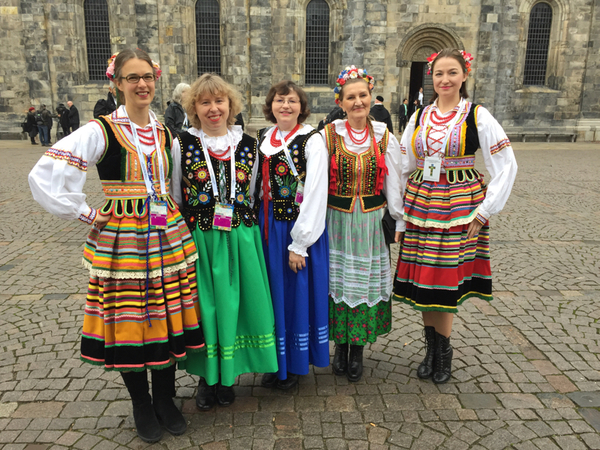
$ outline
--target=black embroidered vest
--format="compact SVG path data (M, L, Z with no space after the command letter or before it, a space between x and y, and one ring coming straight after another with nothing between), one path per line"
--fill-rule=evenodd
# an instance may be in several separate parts
M180 210L190 230L194 231L197 225L200 230L205 231L212 229L215 203L210 175L199 138L183 131L178 138L181 145L182 157L181 161L183 201ZM245 226L250 227L257 222L253 212L249 205L249 194L251 174L256 155L256 140L245 133L235 151L236 177L236 189L232 227L236 228L243 222ZM231 201L229 191L231 185L230 174L230 161L226 161L225 168L225 176L227 184L227 196L221 193L222 201ZM217 179L219 178L219 159L211 155L210 159Z
M260 206L259 195L261 189L263 180L262 169L266 159L269 167L269 178L271 186L271 195L273 203L273 213L276 220L284 220L289 221L296 220L299 214L299 207L295 203L296 192L298 182L291 169L284 151L283 150L273 155L267 157L259 151L259 166L258 175L255 186L255 205ZM298 174L298 179L304 181L306 177L306 159L305 148L308 141L312 136L319 132L313 130L306 134L296 136L288 145L289 152ZM263 129L258 132L259 140L259 148L264 140L264 136L267 129Z

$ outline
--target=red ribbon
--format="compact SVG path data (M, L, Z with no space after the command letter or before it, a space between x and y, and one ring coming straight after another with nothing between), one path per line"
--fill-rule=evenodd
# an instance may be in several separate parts
M262 188L263 202L264 224L264 231L265 239L268 246L268 223L269 225L268 208L269 198L271 190L269 180L269 167L270 157L265 157L263 161L262 168Z
M335 154L332 154L331 158L329 178L329 193L333 195L335 195L336 191L337 177L339 169L337 164L336 161Z

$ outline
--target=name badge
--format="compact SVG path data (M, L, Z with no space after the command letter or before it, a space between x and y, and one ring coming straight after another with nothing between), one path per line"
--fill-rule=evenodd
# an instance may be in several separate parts
M304 182L299 180L297 182L297 186L295 199L295 203L298 207L303 201L304 191Z
M166 201L151 201L149 207L150 205L150 223L151 227L158 229L167 229L167 205Z
M233 218L234 206L229 204L219 203L215 203L215 209L213 223L213 229L216 229L224 231L231 231L232 219Z
M423 180L427 181L438 182L440 178L441 168L441 159L436 157L427 156L424 160L423 176Z

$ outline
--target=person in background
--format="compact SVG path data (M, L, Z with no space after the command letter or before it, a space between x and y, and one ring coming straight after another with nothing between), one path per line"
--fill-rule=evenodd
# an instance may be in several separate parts
M190 89L190 85L186 83L179 83L174 89L172 95L172 99L167 108L164 116L165 124L170 130L176 136L185 131L189 128L189 124L187 114L182 105L182 100L185 95Z
M39 133L40 139L40 144L43 146L49 146L50 144L49 132L47 124L44 116L44 112L46 108L45 105L41 105L41 109L36 112L36 121Z
M314 128L303 123L310 114L306 93L292 81L286 80L273 85L267 94L263 111L265 118L277 125L259 131L259 156L253 172L253 184L259 223L274 307L279 371L275 373L264 373L261 386L289 390L298 384L299 376L308 374L311 364L318 367L327 367L329 363L328 316L328 278L329 262L326 223L328 176L327 170L328 156L322 138Z
M510 143L503 129L486 108L467 101L466 81L471 69L472 56L462 50L447 48L428 57L434 90L433 104L419 110L412 116L402 137L401 146L403 157L401 176L404 199L402 224L405 232L396 232L396 239L402 242L397 268L393 298L409 305L422 314L426 347L426 355L417 370L417 377L424 379L430 378L438 385L450 380L453 351L450 341L454 314L466 299L475 297L488 301L492 300L492 279L489 248L489 218L501 211L509 197L517 172L517 163ZM476 151L480 150L491 179L486 184L482 175L474 167Z
M53 120L51 112L47 109L46 110L46 105L42 105L42 118L48 130L48 137L46 141L46 145L49 146L51 145L51 133L53 125Z
M62 102L60 103L56 109L57 114L59 121L59 123L63 133L63 137L69 135L69 111ZM57 139L58 137L58 128L57 130Z
M383 104L384 98L381 96L377 96L375 100L374 105L371 109L371 115L375 121L385 123L390 133L393 133L393 126L390 113Z
M156 442L162 437L162 425L172 434L181 435L187 430L187 422L173 401L175 394L176 363L204 346L202 330L195 308L198 299L194 263L198 256L190 233L170 194L171 182L172 137L150 109L160 68L144 51L125 49L111 58L106 74L123 96L124 104L111 114L89 122L49 148L29 174L29 183L35 200L49 212L63 219L77 219L91 227L84 249L83 264L89 271L88 289L81 335L81 360L109 371L118 371L131 397L134 421L138 436L145 442ZM97 209L87 204L83 189L89 169L96 164L106 198L102 207ZM152 395L149 391L148 369L152 379Z
M423 102L424 98L423 88L421 87L419 90L418 95L417 93L418 106L423 106Z
M111 81L109 85L109 91L106 99L99 99L95 105L93 111L93 115L96 119L101 116L109 115L117 109L117 101L115 87L113 82Z
M80 120L79 113L77 107L72 103L74 102L68 100L67 105L69 109L69 125L70 133L71 133L79 128L80 124Z
M37 142L35 140L35 136L37 136L38 132L37 117L36 119L35 107L31 106L29 109L26 118L26 127L25 129L29 135L30 139L32 145L37 145Z
M401 132L405 129L409 116L409 108L408 101L405 97L403 101L404 102L400 105L399 112L399 132Z

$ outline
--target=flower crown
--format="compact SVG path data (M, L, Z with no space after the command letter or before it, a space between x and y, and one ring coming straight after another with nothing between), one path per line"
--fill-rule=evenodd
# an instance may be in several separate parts
M465 61L466 71L467 69L467 74L471 72L471 61L473 61L473 56L469 53L468 53L463 50L458 51L460 52ZM430 57L427 58L428 64L427 62L428 68L427 74L430 75L431 73L433 63L439 53L432 53Z
M342 88L348 80L353 79L361 78L365 80L368 84L370 92L374 87L375 81L373 77L367 74L367 71L363 69L357 69L353 64L352 66L348 66L343 70L340 73L336 81L336 86L334 89L335 96L335 100L336 104L340 104L339 95Z
M108 60L108 66L106 71L106 75L111 81L115 81L115 61L119 51L111 56ZM161 76L162 72L158 63L152 60L152 66L156 73L156 80Z

